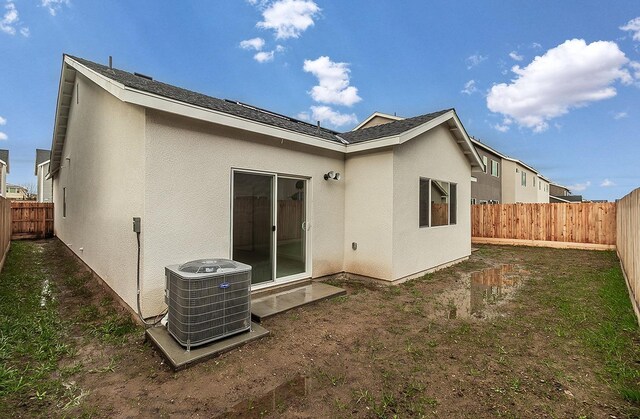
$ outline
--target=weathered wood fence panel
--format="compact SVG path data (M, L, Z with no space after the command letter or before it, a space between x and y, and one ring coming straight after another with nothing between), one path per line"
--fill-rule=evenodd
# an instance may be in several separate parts
M623 267L628 285L630 289L631 298L634 303L634 308L639 319L640 319L640 312L637 307L640 306L640 188L633 191L617 202L617 241L616 245L619 258Z
M472 233L472 238L486 238L520 240L547 242L565 242L612 246L616 244L616 203L532 203L530 204L506 204L472 205L471 211Z
M233 241L235 247L252 248L257 245L261 246L270 244L272 236L271 225L272 202L270 199L253 197L237 197L234 202L234 228ZM277 237L279 241L283 241L300 239L303 233L302 224L304 218L305 202L293 200L278 201L277 219Z
M12 239L23 239L44 238L53 236L53 216L53 203L45 203L18 201L11 202L11 235Z
M11 201L8 200L1 196L0 197L0 269L1 270L3 266L10 246L11 238L11 230L12 226L11 217L12 216L11 209Z

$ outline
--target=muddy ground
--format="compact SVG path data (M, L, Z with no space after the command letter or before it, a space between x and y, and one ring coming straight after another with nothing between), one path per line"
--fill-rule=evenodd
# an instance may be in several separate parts
M638 390L638 327L612 332L621 343L613 353L598 342L600 330L621 315L602 294L612 286L624 289L615 253L484 245L468 261L396 287L381 287L349 281L333 283L345 288L349 294L275 316L262 324L272 333L267 337L180 372L173 372L143 336L143 330L115 320L105 326L100 319L125 315L57 240L33 242L46 266L67 339L75 348L59 362L59 370L51 376L71 388L69 401L24 394L8 399L16 416L153 417L432 417L637 417L640 413L635 395ZM629 373L622 378L612 362ZM628 301L623 316L633 315Z

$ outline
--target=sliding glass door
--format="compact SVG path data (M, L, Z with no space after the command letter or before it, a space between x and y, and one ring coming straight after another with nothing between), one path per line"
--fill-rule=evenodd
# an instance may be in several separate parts
M238 172L233 173L233 259L252 266L252 284L268 282L273 280L273 228L274 224L273 203L274 176L261 174Z
M281 176L273 174L233 171L232 224L232 259L252 265L252 284L264 284L273 281L277 282L304 277L307 272L307 235L308 225L306 221L307 211L307 179Z
M276 233L277 237L277 247L276 278L281 278L302 273L306 270L306 200L306 181L301 179L279 177L277 181L277 208L278 220Z

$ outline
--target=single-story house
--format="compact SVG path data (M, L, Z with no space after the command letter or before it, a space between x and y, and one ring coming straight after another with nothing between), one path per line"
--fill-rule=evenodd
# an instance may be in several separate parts
M37 178L37 202L52 202L52 180L48 177L50 160L50 150L36 149L35 172L34 174Z
M6 199L7 185L6 181L7 179L7 174L9 174L9 150L4 149L0 149L0 196L5 197Z
M252 290L339 274L363 276L393 284L467 258L470 254L470 181L472 170L481 170L482 163L453 108L406 119L393 118L383 123L341 133L235 101L219 99L153 80L150 76L125 71L64 54L62 64L50 163L55 209L55 234L131 307L136 307L137 241L139 237L142 312L146 318L164 309L165 266L200 258L225 257L252 265ZM141 217L139 236L132 229L133 217Z

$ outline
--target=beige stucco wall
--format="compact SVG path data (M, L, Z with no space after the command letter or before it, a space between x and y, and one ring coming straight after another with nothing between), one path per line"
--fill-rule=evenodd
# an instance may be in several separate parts
M445 126L440 126L394 149L393 166L393 279L399 279L471 255L470 202L470 187L471 165ZM457 184L457 225L431 227L419 227L419 177L445 181Z
M203 257L231 257L231 231L230 202L232 168L247 169L300 176L308 178L310 204L308 218L311 228L312 277L318 277L343 271L344 215L345 181L325 181L322 175L332 170L345 174L343 155L247 132L148 110L146 130L145 192L145 213L142 221L144 236L144 263L143 305L151 312L160 308L163 303L165 266Z
M346 192L345 201L344 268L346 272L387 280L393 280L392 258L393 201L393 151L389 149L385 151L379 151L348 156L346 162L345 178ZM357 249L353 251L352 246L353 242L357 243Z
M78 74L77 81L79 86L74 92L65 144L63 149L62 166L53 182L55 210L55 233L67 246L90 266L94 271L132 307L136 307L136 236L132 231L132 217L143 215L144 173L144 109L123 103ZM63 218L63 188L66 188L67 202L67 214Z
M37 172L37 202L52 202L52 179L46 179L46 176L49 171L49 162L38 167Z
M538 176L537 182L538 182L536 186L537 194L537 202L540 203L549 203L549 183L541 178L539 177Z
M538 196L538 177L536 173L513 161L502 159L502 193L503 203L533 203L540 202ZM526 172L526 186L522 186L521 181L522 172ZM535 178L535 186L533 180Z

